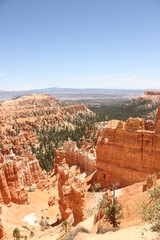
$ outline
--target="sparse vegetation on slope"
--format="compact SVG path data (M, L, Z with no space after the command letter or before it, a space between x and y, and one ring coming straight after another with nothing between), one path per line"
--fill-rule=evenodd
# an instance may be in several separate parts
M118 200L115 196L115 194L114 192L112 202L110 198L106 197L106 195L104 195L104 196L100 203L100 209L104 214L105 220L106 218L109 222L113 227L113 228L117 228L120 224L120 219L123 217L122 212L122 207Z
M32 153L36 153L36 156L39 161L41 168L46 170L47 172L53 169L53 163L55 156L55 148L57 149L63 145L64 141L68 140L69 138L77 143L77 146L81 146L80 145L84 138L84 140L89 139L93 141L95 141L95 137L96 131L95 127L96 119L94 116L87 116L85 119L83 116L79 115L80 116L76 118L72 121L72 125L76 127L74 129L70 129L67 127L62 128L58 130L54 127L47 127L49 126L44 127L39 131L37 131L37 132L39 139L39 145L38 147L32 146Z
M20 232L18 228L15 228L13 231L13 236L16 240L20 239L21 235L20 236Z
M160 185L159 187L156 183L155 185L152 189L148 189L148 197L149 197L148 201L142 203L140 211L140 216L142 219L143 220L149 222L153 231L160 232Z

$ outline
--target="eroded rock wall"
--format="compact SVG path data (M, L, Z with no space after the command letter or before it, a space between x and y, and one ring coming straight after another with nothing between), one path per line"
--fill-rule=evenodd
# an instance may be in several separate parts
M22 204L27 203L28 199L28 195L26 191L25 190L24 186L21 185L18 170L17 165L15 161L10 160L10 161L3 164L4 176L5 179L8 187L8 190L10 194L11 200L13 202L18 204ZM8 202L10 199L10 198L8 198Z
M0 238L1 240L4 235L3 224L2 226L1 218L0 221ZM2 214L2 205L0 205L0 214Z
M69 217L72 212L72 210L70 208L69 201L69 197L71 190L71 183L73 179L70 173L68 165L65 163L58 167L58 184L59 202L59 207L61 214L62 218L65 220Z
M64 160L58 168L58 182L59 202L59 208L61 213L62 219L66 220L72 214L73 214L74 222L77 223L83 221L84 217L85 202L85 198L87 191L86 184L84 180L86 174L81 174L79 169L76 166L72 166L70 169L69 167Z
M75 182L73 183L72 184L71 191L69 196L70 206L73 212L74 220L74 221L76 224L84 220L84 211L85 207L86 187L84 183L82 182Z
M34 184L36 184L36 187L43 190L43 189L48 187L49 186L49 182L46 177L44 173L40 168L39 164L37 159L34 158L34 156L22 157L18 157L11 153L11 154L3 157L3 161L0 164L0 190L2 202L6 205L11 204L9 203L13 202L17 204L21 204L28 203L28 194L26 190L27 187L31 187Z
M159 135L160 127L160 109L159 109L155 126L157 126L153 129L154 124L138 118L134 119L130 118L125 123L117 120L109 121L106 127L100 130L98 134L97 151L97 182L99 182L103 188L110 187L116 183L119 187L123 187L132 184L136 182L143 181L147 175L154 173L158 173L160 170L160 133Z
M70 140L71 141L64 142L63 147L56 150L56 158L54 164L55 173L57 173L57 167L65 158L65 160L68 165L68 166L72 166L76 165L76 166L80 167L81 171L86 173L88 175L93 173L96 169L96 153L94 149L92 149L89 151L85 149L81 149L77 148L76 143Z
M44 126L53 127L56 129L60 129L66 127L69 129L75 129L74 119L79 118L84 118L88 116L92 116L95 114L82 104L71 105L69 104L67 105L55 99L51 96L47 94L34 94L32 95L28 95L18 98L14 100L7 101L0 104L0 113L1 117L0 124L0 135L2 151L3 155L9 154L11 148L15 154L23 155L34 147L39 145L39 138L38 133Z

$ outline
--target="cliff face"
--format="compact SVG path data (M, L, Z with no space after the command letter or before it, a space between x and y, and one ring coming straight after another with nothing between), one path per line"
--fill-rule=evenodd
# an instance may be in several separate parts
M69 201L69 197L71 190L71 184L72 180L68 165L65 163L58 167L58 183L59 201L59 207L61 214L62 218L65 220L69 217L72 212L72 210L70 208Z
M74 221L76 224L84 220L84 213L86 201L85 199L86 197L86 192L87 192L85 184L81 181L77 182L72 183L71 191L69 197L70 206L73 212L74 220Z
M23 204L28 202L28 196L27 192L25 188L30 187L35 183L37 188L42 189L49 187L49 183L45 175L42 171L39 166L38 160L36 160L33 156L29 156L24 158L20 157L16 157L12 152L11 154L4 157L3 158L3 162L1 162L0 169L0 186L1 198L2 202L6 205L10 204L12 202L19 204Z
M128 111L131 115L128 117L133 116L140 116L143 118L153 120L155 121L156 116L158 107L159 107L160 103L160 91L145 91L143 95L134 98L126 104L124 106L125 111Z
M21 185L16 162L10 161L12 162L6 162L3 166L3 172L2 174L3 178L2 178L5 184L5 188L1 190L3 192L2 196L4 203L9 204L10 200L11 201L18 204L22 204L28 201L28 195L23 186ZM6 196L4 189L6 189L8 194Z
M73 214L74 222L77 223L83 221L84 217L85 202L85 198L87 191L86 184L84 180L84 179L86 175L84 174L80 174L80 170L75 166L72 166L70 169L68 166L65 162L65 160L63 160L63 162L58 167L58 181L59 201L59 208L61 213L62 219L66 220L71 214Z
M139 119L128 119L126 123L119 121L109 121L105 128L100 130L98 134L97 153L97 182L101 183L103 188L112 186L112 184L118 183L118 187L123 187L145 179L147 175L154 173L158 173L160 169L160 160L159 162L160 154L160 108L157 115L156 124Z
M94 149L92 149L88 151L85 149L81 149L77 148L76 143L72 141L66 141L68 142L64 142L63 147L58 149L56 152L56 158L54 164L55 174L57 171L57 165L59 165L65 157L65 160L68 165L69 166L73 166L75 165L80 167L81 171L81 172L85 172L88 175L92 173L96 170L96 153Z

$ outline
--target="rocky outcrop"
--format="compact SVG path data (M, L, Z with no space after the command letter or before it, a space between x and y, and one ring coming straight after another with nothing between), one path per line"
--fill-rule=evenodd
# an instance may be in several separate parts
M117 120L109 121L105 128L100 129L98 134L97 149L97 180L101 185L104 188L112 187L113 184L118 183L120 188L140 181L144 181L147 175L160 172L160 146L160 108L158 111L155 127L154 129L154 124L150 124L142 119L131 119L133 118L128 119L126 123Z
M29 202L28 201L28 196L27 192L26 192L24 187L21 185L16 162L12 161L4 163L3 168L5 181L7 184L10 195L4 195L3 193L4 199L5 200L7 199L8 203L10 199L13 203L22 204ZM2 190L4 194L3 188ZM6 198L7 196L9 198Z
M0 218L0 238L1 240L4 235L3 226ZM2 214L2 206L0 204L0 214Z
M140 116L144 118L149 120L153 120L155 121L157 110L160 104L160 91L145 91L143 95L141 96L135 97L131 100L125 104L124 108L126 109L126 112L130 112L131 114L131 116Z
M84 179L86 175L84 174L80 174L80 170L75 166L69 168L67 164L66 164L64 160L58 168L58 181L59 201L59 208L61 213L62 219L66 220L72 213L73 215L75 224L80 222L83 221L84 216L85 202L85 196L87 191L86 186Z
M75 142L69 141L68 142L64 142L63 147L56 150L56 158L54 163L54 167L55 173L58 173L58 180L59 202L59 208L63 219L67 219L72 213L76 224L84 220L85 199L87 190L87 182L90 182L93 174L96 169L96 151L91 148L88 152L85 148L81 149L78 149ZM91 177L86 177L90 175Z
M10 153L9 152L11 148L15 154L26 154L26 150L30 149L34 146L38 146L39 140L37 133L42 127L46 126L51 127L55 127L55 129L60 129L66 127L69 129L74 129L75 127L74 120L78 117L84 117L94 115L84 104L68 104L64 104L51 96L47 94L34 94L21 97L17 99L8 101L1 104L0 107L1 120L0 121L0 135L2 150L3 155Z
M0 166L0 189L2 201L6 206L12 202L19 204L23 204L28 202L28 195L26 189L27 187L31 187L34 184L36 184L36 187L43 190L43 189L48 187L49 186L49 182L46 177L44 173L40 168L38 161L33 157L35 156L22 157L18 157L13 154L12 152L8 155L3 157L3 161Z
M66 130L74 130L76 126L75 122L85 120L87 117L94 116L94 113L88 109L84 104L67 104L57 100L51 96L46 94L34 94L32 95L24 96L16 99L1 103L0 104L0 113L1 117L0 122L0 140L1 138L0 147L0 199L1 203L11 207L12 203L21 204L28 204L28 191L32 191L36 188L43 190L48 188L50 183L49 182L46 172L41 170L38 160L33 156L31 154L36 151L40 144L40 137L39 133L43 130L46 131L51 128L55 131ZM61 176L61 169L59 172L60 209L65 220L70 212L76 212L68 206L69 196L69 192L71 192L72 188L69 190L72 184L73 177L74 173L69 170L69 179L67 179L67 173L62 170L62 179ZM89 172L91 168L90 165L94 166L95 162L87 166L88 157L86 153L80 153L76 154L76 159L82 158L82 162L85 166L81 165L81 167L86 169ZM48 201L48 206L53 206L57 200L52 196ZM56 158L59 165L64 157L62 155L59 150L59 157ZM55 171L58 171L58 167L55 163ZM74 187L74 193L76 197L76 190ZM1 223L0 225L0 237L1 235ZM66 209L70 209L68 214ZM74 220L77 221L77 215Z
M71 208L70 207L69 201L69 197L71 190L72 177L68 166L67 164L63 163L62 165L58 167L58 184L59 202L59 208L61 213L62 219L66 220L70 215L72 212Z
M1 222L1 218L0 220L0 240L4 235L3 226Z
M159 106L156 117L155 129L155 133L160 134L160 108Z
M63 148L59 148L57 151L55 148L56 156L54 162L54 167L53 165L54 170L54 174L57 174L58 172L58 166L60 166L65 159L65 152Z
M160 95L160 91L150 91L148 90L143 93L146 95L153 96Z
M3 169L1 169L0 172L0 184L1 198L4 204L7 205L11 202L11 197L10 193L6 179Z
M88 175L93 173L96 169L96 154L95 149L91 149L88 151L85 149L81 149L77 148L76 143L70 140L71 141L64 142L63 147L56 150L56 158L54 164L55 173L57 173L57 167L65 158L65 160L68 165L69 166L73 166L75 165L81 168L81 172L85 172Z
M77 178L77 182L74 182L71 187L71 191L69 196L69 200L70 206L72 210L74 218L74 221L76 224L84 220L84 216L85 202L86 188L85 184L81 181L79 181L79 183Z
M35 183L37 188L43 190L49 187L49 180L47 180L47 178L45 174L45 171L42 171L39 165L39 163L37 159L35 159L31 161L28 163L28 167L29 171L28 169L30 176L29 174L30 178L30 182L31 181L30 185ZM28 187L28 184L27 185Z

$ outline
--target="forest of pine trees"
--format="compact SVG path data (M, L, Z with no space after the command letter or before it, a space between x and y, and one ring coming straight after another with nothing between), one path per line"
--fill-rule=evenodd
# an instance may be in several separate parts
M39 139L39 145L38 147L32 146L32 153L36 154L36 156L39 161L41 168L46 170L48 172L52 170L53 168L53 162L55 158L55 150L63 145L64 141L66 141L69 139L76 142L76 143L79 148L81 139L91 139L95 141L95 136L96 132L95 127L95 123L97 122L97 118L95 116L91 116L85 117L85 119L80 116L78 118L74 119L73 124L74 126L75 124L75 129L70 129L66 127L59 129L54 128L56 127L43 126L42 130L37 130L37 134Z

